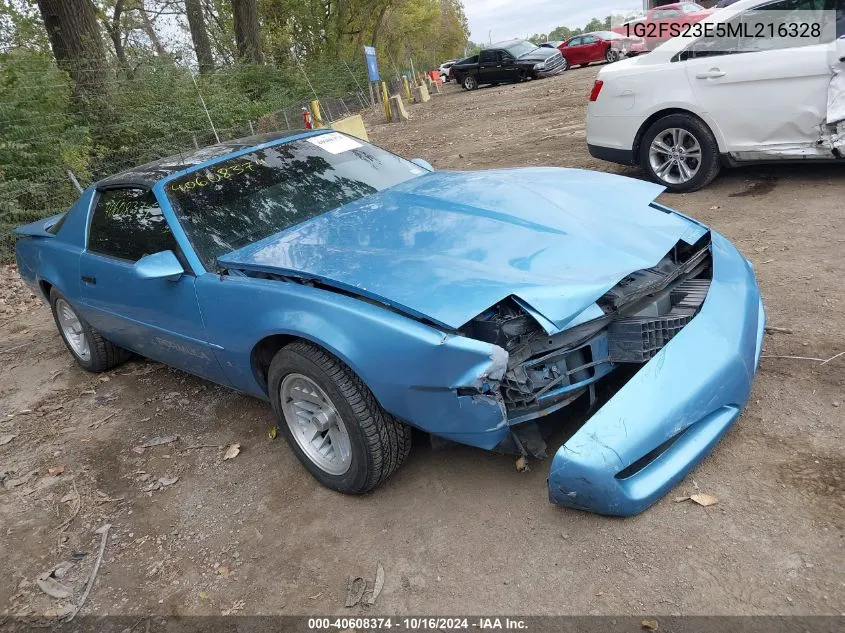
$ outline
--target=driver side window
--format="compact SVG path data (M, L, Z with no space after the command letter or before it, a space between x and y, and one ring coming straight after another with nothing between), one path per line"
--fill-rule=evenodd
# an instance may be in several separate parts
M171 249L178 256L179 250L173 235L152 192L142 188L118 188L100 192L90 223L88 241L88 251L98 254L134 262L144 256Z

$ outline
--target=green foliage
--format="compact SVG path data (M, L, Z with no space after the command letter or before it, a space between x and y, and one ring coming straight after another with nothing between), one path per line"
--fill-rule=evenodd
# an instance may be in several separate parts
M87 127L81 124L69 113L72 89L68 76L56 68L52 61L41 55L15 51L0 55L0 181L0 260L8 253L11 244L9 230L14 226L60 212L75 195L65 170L72 170L83 178L87 177L88 159L91 143Z
M210 75L196 77L196 85L188 69L173 64L170 59L151 57L130 74L118 73L111 77L103 94L82 104L73 102L70 77L55 67L54 61L37 54L17 51L0 56L0 261L11 257L11 227L65 210L78 197L66 173L70 169L84 185L106 175L191 148L216 142L199 97L200 93L222 140L250 134L249 122L288 106L297 109L299 105L314 98L313 88L321 98L353 92L367 83L363 62L350 65L351 75L344 64L318 62L282 71L271 66L238 65Z
M28 0L0 0L0 262L12 256L10 228L67 209L78 196L66 172L73 172L83 186L123 169L216 141L209 115L221 140L245 136L257 125L256 131L286 126L285 117L267 117L284 109L291 123L299 124L299 106L319 96L325 113L332 118L345 112L333 98L368 89L362 46L376 43L384 79L409 70L412 62L418 71L437 67L445 59L462 56L468 40L468 24L459 0L259 0L262 37L268 65L234 65L231 0L204 0L205 21L215 57L216 72L193 76L188 66L194 61L186 21L164 51L150 36L149 16L184 5L166 0L126 1L119 5L115 0L93 0L105 44L111 55L102 87L74 98L72 78L57 68L36 4ZM119 36L122 60L117 58L115 36Z

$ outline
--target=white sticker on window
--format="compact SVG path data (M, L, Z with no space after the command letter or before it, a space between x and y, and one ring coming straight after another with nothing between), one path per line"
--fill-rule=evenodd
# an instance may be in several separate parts
M343 135L336 132L316 136L307 138L306 140L332 154L340 154L347 151L361 147L362 144L349 137Z

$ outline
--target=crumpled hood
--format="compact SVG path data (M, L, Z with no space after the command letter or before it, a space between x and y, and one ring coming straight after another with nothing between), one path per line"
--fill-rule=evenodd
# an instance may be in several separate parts
M456 330L493 305L513 294L560 329L633 271L655 266L681 238L692 244L707 230L682 216L648 206L664 188L653 184L598 172L569 169L537 168L471 172L433 172L344 206L219 258L219 263L226 268L265 271L316 279L382 302Z

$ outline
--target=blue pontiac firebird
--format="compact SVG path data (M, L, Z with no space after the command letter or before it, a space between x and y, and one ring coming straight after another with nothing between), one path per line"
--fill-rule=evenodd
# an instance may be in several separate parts
M50 303L61 338L82 367L95 373L110 369L134 352L271 402L282 434L305 467L324 485L347 494L370 491L395 471L409 454L412 427L453 442L535 458L545 457L550 421L568 422L567 439L551 460L549 495L553 503L610 515L634 515L656 501L700 461L741 414L758 364L766 317L750 264L723 236L653 201L663 189L653 184L596 172L549 168L435 173L425 161L409 161L337 132L318 132L265 135L216 145L119 173L89 187L69 212L19 228L16 249L20 275ZM584 415L547 415L576 403Z

